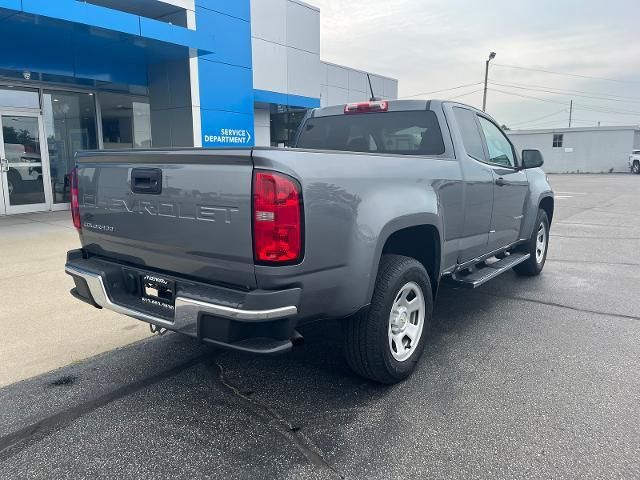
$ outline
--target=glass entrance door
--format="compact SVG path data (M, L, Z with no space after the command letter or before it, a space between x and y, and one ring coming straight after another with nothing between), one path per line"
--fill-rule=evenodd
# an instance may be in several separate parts
M0 214L25 213L35 211L49 210L51 205L50 173L49 169L48 154L44 140L45 139L41 116L37 114L16 112L0 112L0 123L2 127L0 134Z

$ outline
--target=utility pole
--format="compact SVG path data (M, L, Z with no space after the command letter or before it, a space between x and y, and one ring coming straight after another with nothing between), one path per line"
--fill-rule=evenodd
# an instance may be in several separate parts
M572 118L573 104L573 100L571 100L570 103L569 121L569 128L571 128L572 122Z
M489 57L486 61L485 77L484 84L483 104L482 109L484 111L486 111L487 89L488 87L488 77L489 65L490 61L494 59L496 57L496 53L491 51Z

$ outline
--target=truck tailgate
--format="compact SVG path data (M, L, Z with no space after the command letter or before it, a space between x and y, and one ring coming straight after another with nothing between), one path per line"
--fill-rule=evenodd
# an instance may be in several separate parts
M83 248L90 254L186 276L207 282L255 289L255 279L252 240L251 205L252 171L251 149L233 150L204 150L101 152L82 154L78 157L78 182Z

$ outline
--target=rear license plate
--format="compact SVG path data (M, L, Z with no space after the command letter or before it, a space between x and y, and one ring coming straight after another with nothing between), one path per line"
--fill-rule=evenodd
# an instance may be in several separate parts
M142 290L143 298L145 298L173 306L175 303L175 282L153 275L145 275L142 279Z

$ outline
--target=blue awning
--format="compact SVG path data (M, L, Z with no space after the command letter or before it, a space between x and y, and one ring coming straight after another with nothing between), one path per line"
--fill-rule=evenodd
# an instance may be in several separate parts
M0 69L7 70L37 72L50 75L97 81L138 85L146 85L148 66L188 58L190 53L195 51L202 55L212 53L214 40L211 34L209 41L196 31L127 13L72 0L0 0Z

